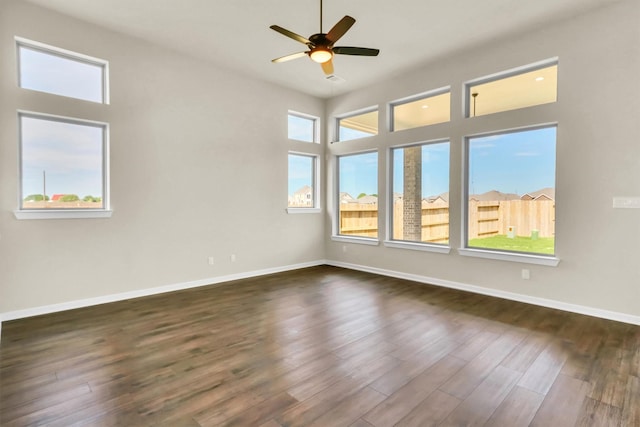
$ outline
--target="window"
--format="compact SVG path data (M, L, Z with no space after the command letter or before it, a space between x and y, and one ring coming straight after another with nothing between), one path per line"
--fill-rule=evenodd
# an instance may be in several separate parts
M303 114L290 112L288 115L288 138L294 140L306 142L318 142L318 130L317 125L318 119L315 117L304 115Z
M449 244L449 141L442 141L391 149L392 175L392 195L391 232L392 240L439 244Z
M338 157L339 218L338 235L378 238L378 155L376 151L367 153L347 155Z
M342 117L337 119L338 127L338 141L346 141L371 136L378 134L378 111L376 110Z
M391 103L392 125L392 131L398 131L450 121L450 93L448 89L443 93L442 91L434 92Z
M532 66L502 74L497 77L484 78L466 85L467 111L467 117L479 116L537 105L556 102L557 98L557 61Z
M19 113L20 131L20 169L21 173L20 186L21 190L20 211L100 210L105 212L109 207L108 193L107 142L107 124L31 113Z
M317 208L316 200L317 164L317 156L313 155L289 153L288 158L288 208Z
M556 126L551 126L467 138L467 160L468 164L467 179L467 247L470 248L553 256L555 252L555 174Z
M105 61L35 42L16 38L18 54L19 74L19 86L23 88L100 103L108 103L107 94L107 71L108 63Z

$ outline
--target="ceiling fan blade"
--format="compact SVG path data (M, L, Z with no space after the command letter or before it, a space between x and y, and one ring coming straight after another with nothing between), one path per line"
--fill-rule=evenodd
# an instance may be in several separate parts
M364 56L376 56L380 53L379 49L374 49L358 47L335 47L332 49L335 54L353 55Z
M296 53L277 58L272 60L271 62L275 63L279 63L288 61L299 58L305 56L307 56L308 52L300 52Z
M334 72L334 68L332 60L330 58L330 60L321 64L321 66L323 70L326 75L332 75Z
M334 26L326 35L326 39L330 41L331 44L333 44L339 40L351 27L356 21L355 19L347 15L346 15L337 23Z
M270 28L292 39L304 44L308 45L312 45L312 44L308 39L290 31L279 26L275 25L271 25Z

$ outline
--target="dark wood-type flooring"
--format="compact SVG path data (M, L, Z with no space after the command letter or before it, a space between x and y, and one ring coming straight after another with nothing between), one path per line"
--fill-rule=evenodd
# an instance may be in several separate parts
M376 275L323 266L183 291L4 323L0 351L0 423L3 427L39 425L58 426L324 426L382 427L389 426L640 426L640 327Z

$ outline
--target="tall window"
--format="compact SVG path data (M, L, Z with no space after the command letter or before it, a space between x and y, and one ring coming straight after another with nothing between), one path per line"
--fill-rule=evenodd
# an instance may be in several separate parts
M291 152L288 156L288 208L312 208L316 207L316 184L317 156L313 155L299 154L293 154Z
M347 155L338 157L339 217L338 233L341 235L378 238L378 155L376 151L367 153Z
M51 46L18 38L16 38L18 51L19 77L19 86L23 88L100 103L108 103L107 94L107 71L108 63L102 60Z
M317 118L299 113L290 112L288 115L288 139L306 142L318 142L318 131L317 124L318 120Z
M445 91L439 91L391 103L392 123L392 130L397 131L446 122L450 121L450 93L448 89Z
M479 116L537 105L556 102L557 98L557 61L527 67L502 74L497 77L483 78L466 85L467 111L467 117Z
M552 126L467 138L467 176L467 247L503 251L548 255L555 255L555 175L556 127Z
M26 210L51 209L107 209L107 172L106 163L107 143L107 124L34 114L20 114L21 209Z
M392 224L392 240L441 244L448 244L449 240L449 141L394 148L391 150L392 162L392 187L393 191Z
M337 119L338 129L338 141L344 141L366 137L376 135L378 134L378 109L346 116Z

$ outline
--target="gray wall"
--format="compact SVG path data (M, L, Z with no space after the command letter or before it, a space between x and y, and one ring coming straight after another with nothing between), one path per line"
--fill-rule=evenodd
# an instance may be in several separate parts
M309 150L321 154L323 146L291 142L287 138L287 110L291 109L319 116L323 115L324 101L254 80L200 61L20 2L3 0L0 12L0 256L0 314L8 312L242 273L290 266L324 259L322 215L287 215L287 150ZM110 123L112 219L16 220L13 214L18 198L17 109L104 121ZM108 60L110 64L111 103L105 106L17 88L14 35ZM208 256L214 256L215 266L208 266ZM234 264L229 260L232 253L238 257Z
M357 268L379 268L389 272L433 278L456 285L471 285L489 293L516 293L532 300L549 300L636 316L640 315L640 210L612 209L612 197L640 195L640 2L626 1L507 40L502 40L448 57L408 74L393 76L381 84L329 100L327 115L338 115L374 105L380 105L380 131L379 136L330 145L329 150L334 155L369 149L379 149L379 169L385 171L389 146L449 137L451 142L450 198L451 208L451 253L447 255L376 246L357 245L333 241L327 235L327 258ZM556 268L512 262L463 257L456 250L462 243L463 137L467 135L550 122L558 122L557 151L556 255L562 260ZM463 119L463 85L466 81L558 56L559 60L558 102L507 113ZM394 133L387 132L387 102L451 84L452 118L450 123ZM521 280L521 268L531 269L531 280ZM384 193L387 183L383 173L379 181L379 193ZM327 171L331 182L335 172L333 162ZM326 223L329 231L334 219L330 214ZM385 213L380 211L380 224L387 220ZM332 191L328 197L331 205L334 196Z

